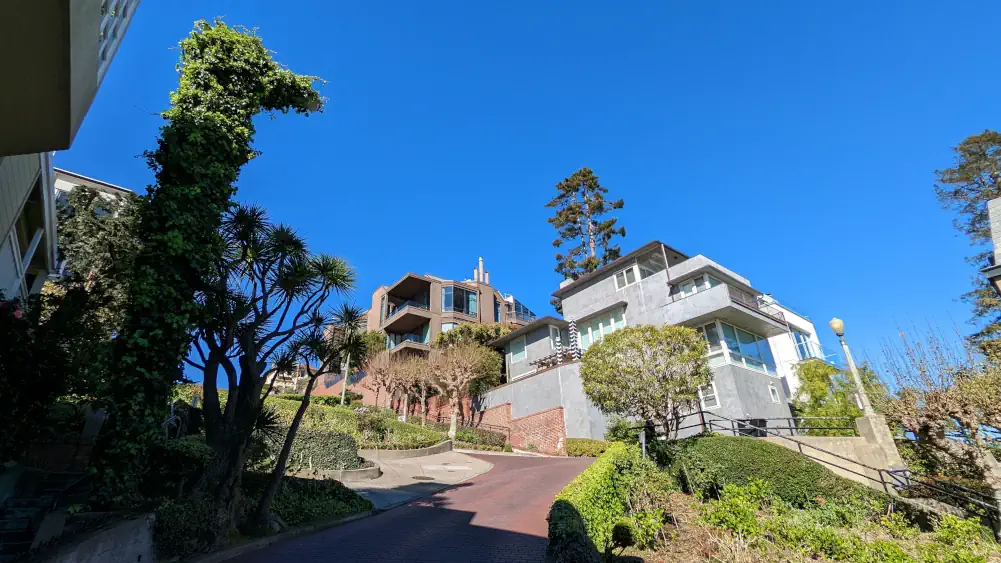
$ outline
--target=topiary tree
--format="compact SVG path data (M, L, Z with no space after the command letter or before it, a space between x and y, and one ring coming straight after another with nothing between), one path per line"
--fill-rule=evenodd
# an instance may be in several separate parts
M179 88L171 94L171 107L162 114L166 122L161 128L156 148L144 154L155 176L140 214L138 237L141 248L135 260L122 331L115 350L115 381L105 405L110 415L97 463L101 484L97 493L107 501L123 500L134 494L148 442L166 416L170 389L182 376L180 365L190 346L190 331L203 312L195 296L218 265L226 247L218 231L235 191L241 168L260 153L251 146L255 131L253 118L262 112L305 113L321 110L323 101L313 86L317 78L296 74L275 61L256 34L244 28L230 28L220 20L196 22L194 30L180 42Z
M478 380L491 375L496 363L496 352L476 343L462 343L443 350L440 355L431 355L426 361L432 362L435 386L444 398L448 400L451 415L449 437L454 440L456 436L459 407L463 398L467 396L471 385Z
M712 375L706 359L707 346L704 337L694 329L678 326L640 326L624 328L591 345L582 357L581 372L582 383L587 396L606 413L635 417L662 425L669 436L673 436L682 417L698 405L698 387L711 383Z
M467 390L465 396L460 399L460 414L462 414L462 399L466 396L474 397L479 396L501 383L501 374L503 366L503 356L490 346L490 342L515 330L513 325L500 323L482 324L464 323L448 331L437 334L434 346L442 350L465 343L481 345L493 356L484 364L481 376L474 380Z

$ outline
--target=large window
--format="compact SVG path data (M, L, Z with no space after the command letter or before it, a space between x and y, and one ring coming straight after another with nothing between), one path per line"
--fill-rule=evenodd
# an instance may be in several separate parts
M657 273L666 269L666 265L662 254L658 252L639 260L637 264L641 279L645 279Z
M510 349L511 351L512 363L517 363L523 361L527 358L526 341L525 337L521 336L512 341Z
M769 373L775 373L775 362L767 339L757 335L721 322L722 334L730 355L731 362L743 365L750 368Z
M553 326L549 326L550 335L550 339L551 349L554 350L556 349L556 343L559 341L562 347L562 331L559 327Z
M457 312L473 316L477 316L477 293L459 287L447 286L442 287L442 311L447 312Z
M494 322L500 322L500 302L495 295L494 300Z
M441 332L444 333L449 331L458 326L458 323L448 322L446 323L442 323L441 328Z
M708 361L710 367L715 367L725 363L725 358L719 330L715 322L697 328L707 340L709 350Z
M606 335L625 326L623 312L622 308L617 310L610 312L578 325L581 346L582 350L587 350L591 344L600 340Z
M820 357L819 351L816 348L815 344L809 338L809 334L800 331L796 329L791 329L791 333L794 341L798 357L799 360L803 360Z

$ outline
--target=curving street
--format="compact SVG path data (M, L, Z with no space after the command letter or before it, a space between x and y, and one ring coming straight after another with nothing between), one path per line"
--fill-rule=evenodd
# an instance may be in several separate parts
M544 561L547 542L547 517L554 495L593 461L588 458L553 458L486 455L472 455L494 465L491 470L446 490L382 513L308 536L293 539L229 560L233 563L316 562L384 562L445 563L474 561L480 563L523 563Z

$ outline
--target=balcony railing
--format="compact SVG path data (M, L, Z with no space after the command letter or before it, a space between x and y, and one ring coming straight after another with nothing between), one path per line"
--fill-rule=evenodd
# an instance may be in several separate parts
M388 313L386 320L387 321L395 316L401 312L408 307L413 307L419 309L425 310L429 310L429 306L426 304L411 300L407 300L397 305L395 309Z
M788 324L782 311L775 306L764 302L757 296L729 285L726 285L731 302L745 307L765 316L769 317L783 325Z
M804 361L814 359L820 360L837 367L841 367L840 356L834 351L824 347L817 343L812 341L801 342L795 343L798 361Z
M394 349L399 346L407 342L414 342L420 344L429 344L429 342L421 335L411 333L407 333L402 335L399 335L400 341L391 343L390 350Z

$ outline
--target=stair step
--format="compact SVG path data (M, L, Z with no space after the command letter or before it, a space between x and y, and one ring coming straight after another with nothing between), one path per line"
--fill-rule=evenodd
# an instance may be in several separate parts
M7 501L7 509L37 508L42 509L49 508L55 500L56 496L49 496L45 497L31 497L17 498Z
M23 542L27 542L30 544L34 537L34 532L29 529L25 529L21 530L8 530L0 531L0 549L2 549L6 546Z

